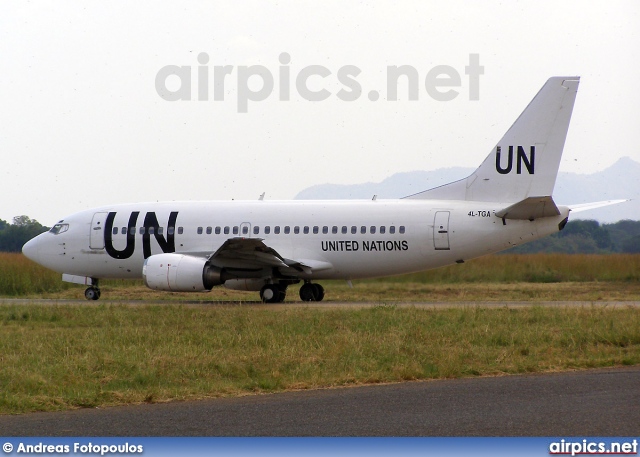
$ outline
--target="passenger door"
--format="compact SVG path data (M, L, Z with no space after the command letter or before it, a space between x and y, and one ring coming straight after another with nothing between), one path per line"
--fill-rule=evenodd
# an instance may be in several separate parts
M104 249L104 227L106 219L108 212L99 212L95 213L92 219L90 231L90 249Z

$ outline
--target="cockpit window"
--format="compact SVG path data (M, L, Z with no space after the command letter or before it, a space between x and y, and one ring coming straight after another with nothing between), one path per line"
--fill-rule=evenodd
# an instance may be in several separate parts
M63 233L67 231L69 227L69 224L56 224L50 229L50 233L57 235Z

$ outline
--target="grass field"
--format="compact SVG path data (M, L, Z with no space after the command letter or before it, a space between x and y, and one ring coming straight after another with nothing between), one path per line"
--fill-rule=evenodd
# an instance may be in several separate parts
M147 289L139 282L103 281L101 301L68 305L22 304L0 299L0 414L213 397L288 390L413 380L539 372L640 364L640 308L620 306L543 307L509 308L508 303L515 300L538 301L576 300L590 302L640 300L640 256L500 255L424 273L356 282L351 289L343 281L323 281L328 301L369 302L379 305L362 309L330 306L322 308L253 306L258 294L216 288L209 294L159 293ZM83 287L62 283L59 275L41 268L17 254L0 254L0 297L83 298ZM431 301L462 302L468 305L450 309L400 307L393 304ZM489 301L506 304L498 307L473 306L468 303ZM298 301L297 286L291 286L287 301ZM142 300L138 305L118 304L117 300ZM162 300L166 305L144 304L148 300Z
M640 364L640 313L637 308L586 307L582 308L535 307L518 309L470 307L437 310L383 306L362 309L342 308L295 308L273 309L249 306L189 306L111 305L85 306L0 305L0 414L184 399L383 382L553 371Z
M344 281L321 281L327 291L326 300L390 302L432 301L539 300L640 300L640 255L586 255L534 254L530 255L494 255L472 260L467 263L414 274L371 280L354 281L354 289L349 288ZM83 298L84 287L62 283L59 274L39 266L18 254L0 254L0 297L65 298ZM202 301L257 301L257 293L231 291L219 286L210 293L201 294L154 292L144 287L141 281L101 281L102 300L137 300L148 299ZM287 301L298 300L297 287L293 285L288 292Z

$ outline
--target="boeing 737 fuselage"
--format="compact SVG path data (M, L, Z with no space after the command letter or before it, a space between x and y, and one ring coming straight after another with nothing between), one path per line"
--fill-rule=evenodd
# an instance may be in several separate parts
M290 201L170 202L113 205L80 212L60 220L50 231L34 238L23 246L24 254L39 264L63 274L63 280L88 285L84 295L89 299L99 299L98 280L104 278L143 278L149 288L168 291L208 291L219 284L232 289L259 291L263 302L282 302L288 285L301 282L300 298L305 301L318 301L324 298L324 288L313 281L325 279L351 279L386 276L426 270L464 261L540 238L563 229L572 207L555 205L552 194L579 81L578 77L552 77L548 81L478 169L466 179L397 200ZM612 203L604 202L591 205L580 205L580 210Z

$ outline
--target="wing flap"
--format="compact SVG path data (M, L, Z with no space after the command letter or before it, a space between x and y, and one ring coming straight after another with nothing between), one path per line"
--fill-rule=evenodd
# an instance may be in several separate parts
M274 249L268 246L259 238L238 238L227 239L214 253L209 255L209 261L213 264L220 267L225 268L253 269L260 268L281 268L291 269L309 274L314 271L326 270L332 268L331 264L327 262L309 259L299 260L294 260L285 258Z
M285 260L278 252L264 244L263 240L258 238L232 238L225 241L214 253L210 255L209 260L214 264L225 267L244 268L279 267L287 267Z

